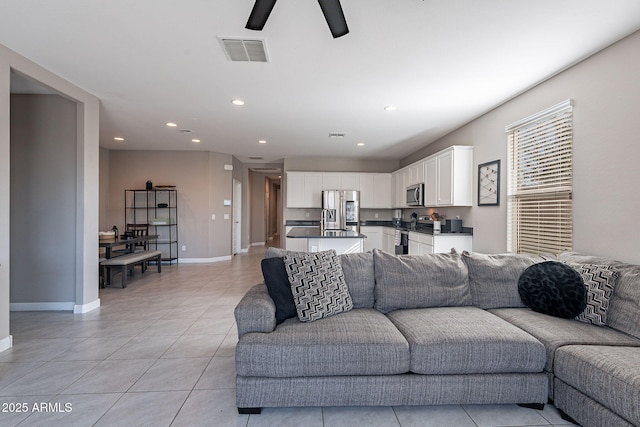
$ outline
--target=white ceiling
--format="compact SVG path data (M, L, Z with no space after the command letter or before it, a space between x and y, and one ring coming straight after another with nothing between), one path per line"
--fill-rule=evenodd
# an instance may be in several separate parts
M276 162L285 157L332 156L400 159L541 81L640 28L640 0L341 0L351 33L333 40L316 0L279 0L262 33L244 29L254 0L62 0L52 1L1 0L0 43L96 95L102 100L100 145L114 149L207 150L232 154L246 162L249 156L261 156L264 162ZM270 63L247 63L229 62L217 37L261 38L266 42ZM345 132L343 139L328 139L329 132ZM230 104L235 97L247 102L242 108ZM385 105L397 105L397 111L384 111ZM177 122L178 128L165 127L167 121ZM125 138L124 143L112 140L117 135ZM201 144L192 143L191 138L201 138Z

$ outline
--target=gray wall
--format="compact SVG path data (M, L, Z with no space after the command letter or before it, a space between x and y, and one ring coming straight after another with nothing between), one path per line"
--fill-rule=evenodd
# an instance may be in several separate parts
M57 95L11 95L11 234L10 238L11 252L11 303L71 302L71 308L75 300L75 247L76 165L76 103Z
M224 170L224 164L232 164L232 156L213 152L111 150L109 154L109 178L108 221L109 227L115 225L124 230L124 189L144 189L146 181L150 180L155 185L175 185L178 193L179 246L186 245L186 251L179 251L180 258L196 258L207 259L231 256L231 206L224 206L224 200L232 200L232 171ZM212 214L216 214L216 220L211 219ZM229 219L224 219L225 214L229 214Z
M501 182L501 207L470 207L463 211L465 224L474 226L474 250L491 253L506 251L506 233L507 143L504 130L505 126L569 98L574 99L574 250L607 256L629 262L640 263L640 231L637 215L640 210L640 198L636 187L640 180L640 140L640 86L638 78L640 74L640 31L537 86L401 161L405 165L451 145L474 145L474 189L477 185L477 164L502 159ZM454 213L450 210L442 209L450 218Z
M312 171L335 172L393 172L399 168L399 160L360 159L337 157L307 157L305 158L290 158L284 159L284 169L292 171Z

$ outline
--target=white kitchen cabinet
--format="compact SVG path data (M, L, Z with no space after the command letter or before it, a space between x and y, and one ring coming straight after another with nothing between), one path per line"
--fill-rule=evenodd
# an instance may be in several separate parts
M321 208L322 174L320 173L298 172L287 172L287 208Z
M462 253L464 251L472 252L473 248L472 242L474 237L469 235L445 234L440 235L434 235L433 248L434 253L449 253L454 248L458 253Z
M360 226L360 233L366 236L364 240L364 252L371 251L375 248L379 249L383 249L383 227L377 226Z
M437 161L437 157L433 157L424 162L425 174L425 195L424 202L425 206L437 206L438 180Z
M424 160L413 164L409 167L410 173L410 181L406 186L424 183L425 179L424 178Z
M359 173L351 172L322 172L322 190L353 190L360 191Z
M451 249L455 249L459 254L466 250L472 252L472 241L473 237L469 235L449 234L443 234L433 235L416 232L409 232L409 255L421 255L433 253L450 253Z
M394 254L395 252L395 246L396 240L395 235L396 229L388 227L383 227L383 245L382 250L389 253Z
M433 244L434 240L434 236L427 234L420 233L416 232L409 232L408 241L409 239L409 255L422 255L429 254L434 252L434 248Z
M405 185L404 176L404 170L402 169L397 171L392 174L392 179L393 185L392 187L394 195L394 208L404 208L408 207L406 204L406 191L407 185Z
M341 173L341 181L339 189L342 190L353 190L360 191L359 173Z
M287 250L301 252L306 252L308 249L308 239L300 238L285 238L285 249ZM294 226L285 226L285 237L289 232ZM309 228L316 228L318 227L307 227ZM296 226L297 228L301 226Z
M453 146L438 153L426 160L424 164L425 188L425 206L429 207L448 206L472 206L473 202L473 147L463 146Z
M387 173L359 173L360 195L360 208L389 209L393 207L391 198L392 194L391 185L391 174Z
M323 172L322 175L322 190L341 190L341 174L333 172Z

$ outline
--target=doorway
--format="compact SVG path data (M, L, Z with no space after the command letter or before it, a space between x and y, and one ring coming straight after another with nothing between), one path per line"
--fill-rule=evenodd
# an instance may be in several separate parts
M232 186L233 209L232 214L233 218L232 219L233 224L232 227L232 254L235 255L242 252L242 181L233 179Z
M280 247L281 233L282 214L281 191L281 181L280 177L275 177L267 176L265 182L265 219L266 241L267 246L271 246Z

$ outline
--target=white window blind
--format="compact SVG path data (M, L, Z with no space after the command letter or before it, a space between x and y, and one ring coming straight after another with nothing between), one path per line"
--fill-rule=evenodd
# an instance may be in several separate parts
M572 101L569 100L506 127L509 149L508 222L508 248L509 252L538 254L547 253L557 253L572 249L572 185L573 179L572 164Z

